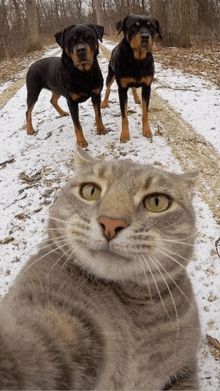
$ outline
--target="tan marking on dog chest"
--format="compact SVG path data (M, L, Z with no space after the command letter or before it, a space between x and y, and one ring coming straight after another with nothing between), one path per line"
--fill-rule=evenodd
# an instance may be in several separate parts
M92 92L97 95L100 94L101 90L100 86L99 88L94 89Z
M71 92L70 96L74 102L75 101L78 100L80 98L80 94L72 93Z
M145 84L148 86L151 84L153 77L151 76L145 76L140 79L136 79L132 77L129 77L121 78L120 81L122 87L125 88L129 87L132 84L140 84L140 85L144 83Z

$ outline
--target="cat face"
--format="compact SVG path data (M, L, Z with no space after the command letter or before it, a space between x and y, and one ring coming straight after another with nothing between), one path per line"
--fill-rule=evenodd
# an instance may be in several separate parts
M191 202L193 189L198 173L192 173L181 175L172 174L149 165L141 165L126 161L116 161L108 162L93 159L78 147L76 154L76 175L69 183L63 191L52 209L49 230L51 236L62 252L67 262L74 262L87 271L97 277L117 281L121 280L146 281L146 275L151 278L157 275L161 278L164 273L171 273L180 267L185 266L191 255L195 232L195 222L194 213Z

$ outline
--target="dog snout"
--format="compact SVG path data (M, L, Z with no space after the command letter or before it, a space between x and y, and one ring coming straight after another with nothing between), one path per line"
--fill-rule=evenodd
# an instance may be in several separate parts
M86 49L84 45L83 44L79 44L77 48L77 52L78 56L85 56L86 52Z
M141 36L142 42L148 42L148 41L150 37L151 36L147 33L143 33Z

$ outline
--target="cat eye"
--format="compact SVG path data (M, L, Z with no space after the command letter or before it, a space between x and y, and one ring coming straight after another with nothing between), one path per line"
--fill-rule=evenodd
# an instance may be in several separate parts
M167 195L163 194L151 194L144 199L144 205L146 209L152 212L158 212L156 213L162 212L168 209L171 204L171 200Z
M95 184L91 183L88 183L81 186L80 193L83 198L89 201L92 201L100 199L101 191L100 187Z

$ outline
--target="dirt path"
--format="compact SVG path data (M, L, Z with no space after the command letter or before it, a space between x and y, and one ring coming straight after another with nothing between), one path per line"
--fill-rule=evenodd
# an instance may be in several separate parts
M217 223L220 224L220 188L219 184L220 164L220 158L213 146L200 135L175 112L167 102L163 99L153 90L151 95L150 112L150 121L157 129L157 133L165 138L172 151L173 155L178 159L184 171L191 170L199 170L201 179L199 189L202 199L207 203L212 211ZM0 109L4 106L11 97L22 87L25 82L25 73L18 79L0 94ZM103 55L108 59L110 58L110 52L104 45L100 44Z
M166 139L167 143L170 147L174 156L178 159L184 171L197 170L200 172L200 180L199 191L204 202L207 203L212 211L217 223L220 224L220 188L219 184L220 166L220 158L213 146L200 135L188 124L184 121L182 117L175 112L167 102L163 99L153 90L151 96L149 121L157 128L157 132ZM106 58L109 59L111 53L107 48L100 44L101 49Z

